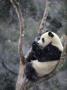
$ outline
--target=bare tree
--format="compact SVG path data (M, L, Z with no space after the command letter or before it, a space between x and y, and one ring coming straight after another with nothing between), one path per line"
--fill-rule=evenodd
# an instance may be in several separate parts
M19 73L16 85L16 90L29 90L27 88L27 84L28 84L24 75L24 71L26 63L25 62L25 58L23 52L23 47L22 49L23 45L24 33L24 19L22 15L22 13L20 7L19 2L16 1L18 0L10 0L10 1L12 4L15 10L19 20L19 24L20 28L19 26L20 30L19 42L18 46L19 52L20 62ZM38 34L42 33L44 30L44 26L46 25L46 21L48 14L48 9L47 11L48 7L48 0L46 0L46 5L43 17L41 22L40 25L38 32ZM56 67L55 66L55 68L56 68Z
M23 43L24 39L24 19L22 15L21 9L19 4L20 3L16 1L18 0L10 0L10 1L14 8L18 17L19 21L19 27L20 25L19 29L20 27L20 33L18 46L19 54L20 62L19 69L19 73L16 85L16 90L29 90L27 86L29 86L30 85L31 87L31 84L28 85L29 81L28 83L24 75L24 70L26 65L25 60L25 58L23 52L23 47L22 49L24 42ZM41 34L44 30L45 24L46 26L46 21L48 14L48 0L46 0L46 3L45 7L46 5L43 17L41 21L40 26L38 32L38 34ZM45 78L41 78L40 80L41 81L45 80ZM59 61L56 66L53 71L54 71L59 63ZM36 84L34 83L33 83L34 86ZM40 81L37 82L36 83L38 83Z

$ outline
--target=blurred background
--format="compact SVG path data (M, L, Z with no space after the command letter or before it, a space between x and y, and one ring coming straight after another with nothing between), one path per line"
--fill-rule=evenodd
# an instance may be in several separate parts
M11 4L9 0L0 0L0 90L15 90L15 84L17 79L19 67L19 62L18 47L19 31L18 19L14 9ZM40 22L42 18L45 7L45 0L18 0L20 3L20 5L22 12L25 22L24 20L25 28L24 26L25 31L24 44L24 49L23 47L24 53L26 56L27 52L31 46L31 44L34 39L37 35L37 31L39 27ZM58 34L62 41L63 45L66 45L65 52L66 54L67 52L67 0L49 0L48 15L48 16L45 29L43 30L50 30L56 32ZM44 90L67 90L67 56L65 57L64 58L65 61L64 61L63 65L57 74L49 83L50 84L48 88L46 87L45 87L46 89ZM43 90L45 89L40 89ZM56 79L57 77L57 81Z

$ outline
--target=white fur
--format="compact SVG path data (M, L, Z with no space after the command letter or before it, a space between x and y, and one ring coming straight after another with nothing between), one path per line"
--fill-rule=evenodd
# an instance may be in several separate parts
M42 35L39 41L38 40L39 45L43 46L44 47L50 43L51 41L52 45L53 45L57 47L60 51L63 51L63 47L60 39L57 34L56 34L53 32L52 32L54 36L53 38L48 35L48 32L47 32L43 34ZM45 41L43 44L42 39L43 37Z
M34 68L38 74L38 76L43 76L50 73L55 67L58 62L59 61L46 62L40 62L37 60L33 61L32 60L32 64Z

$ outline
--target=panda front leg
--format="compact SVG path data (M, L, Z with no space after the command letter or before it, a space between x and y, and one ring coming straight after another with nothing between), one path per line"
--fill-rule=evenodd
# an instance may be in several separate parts
M26 61L27 63L32 61L33 60L37 59L36 58L35 54L32 49L31 49L26 58Z
M30 62L28 63L27 64L25 70L25 75L28 80L32 81L36 81L38 78L38 76L35 70L32 66L32 63Z

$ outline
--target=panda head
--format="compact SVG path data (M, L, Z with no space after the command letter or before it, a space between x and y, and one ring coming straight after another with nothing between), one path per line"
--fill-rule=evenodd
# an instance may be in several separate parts
M40 39L37 41L38 45L44 48L45 47L51 43L52 45L56 47L61 51L63 51L63 47L60 39L56 33L50 31L48 32L47 32L41 35Z

